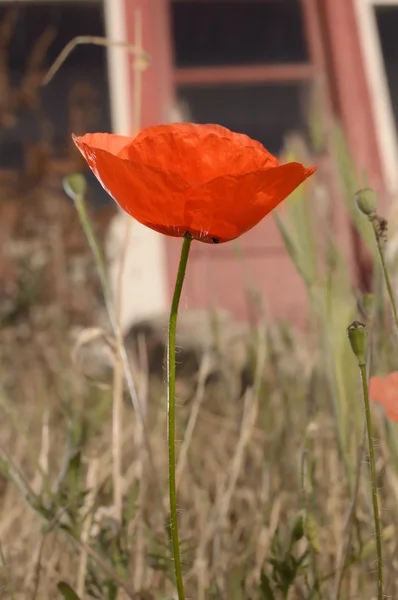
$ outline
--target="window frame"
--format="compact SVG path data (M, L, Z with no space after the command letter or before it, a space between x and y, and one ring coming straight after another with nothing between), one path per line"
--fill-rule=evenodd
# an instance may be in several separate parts
M398 190L398 138L388 80L384 62L382 47L378 29L375 10L377 6L398 6L398 0L355 0L355 4L360 42L363 56L364 67L371 100L373 116L376 126L376 134L385 182L387 190L391 195L395 194Z
M292 63L271 63L239 65L215 66L172 67L172 76L175 89L179 86L208 86L224 84L240 85L265 84L296 84L308 82L309 85L315 85L318 77L324 70L324 60L322 44L320 38L320 30L319 15L315 0L299 0L302 13L302 19L303 33L308 53L308 60L304 62ZM325 112L328 112L329 95L327 90L323 90L321 100L325 106ZM169 0L170 3L179 3L187 2L191 0ZM215 0L198 0L203 3L209 3ZM224 0L226 5L236 0ZM257 0L264 3L268 0Z
M210 85L215 82L220 83L240 84L261 83L278 83L282 82L291 83L306 81L311 81L314 76L314 67L311 55L311 44L308 38L308 26L306 22L306 12L303 6L307 0L299 0L303 16L303 22L304 34L307 45L309 57L309 61L297 63L287 63L279 64L275 63L259 64L254 65L250 64L236 66L232 65L211 67L207 66L203 67L177 67L173 66L173 75L174 83L178 85L189 85L193 84L206 85ZM178 3L189 2L189 0L170 0L170 3ZM204 3L210 3L215 0L198 0ZM224 0L226 5L236 0ZM258 2L267 2L267 0L258 0Z

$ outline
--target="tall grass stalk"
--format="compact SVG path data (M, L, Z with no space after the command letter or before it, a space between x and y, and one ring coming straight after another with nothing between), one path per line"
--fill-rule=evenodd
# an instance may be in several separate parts
M371 222L376 244L377 252L379 257L383 275L385 281L387 292L389 299L392 311L395 326L398 334L398 313L395 299L393 291L390 277L385 258L384 252L382 244L382 235L380 229L380 222L379 218L375 217L369 217L370 222Z
M3 551L2 545L0 542L0 562L2 567L6 582L6 586L8 591L10 595L11 600L15 600L15 598L14 587L12 583L10 574L5 558Z
M330 198L322 206L315 202L313 197L307 195L308 187L302 186L292 194L280 211L275 212L275 220L286 249L295 267L307 290L308 304L309 326L317 332L319 352L319 369L324 372L329 388L329 395L335 417L335 431L350 491L353 489L356 458L353 451L357 444L352 444L353 427L358 439L361 433L356 428L357 419L353 414L349 399L355 391L356 382L347 366L348 358L344 329L346 323L353 318L355 306L352 296L352 284L347 262L330 231L328 219L331 213ZM286 159L303 161L306 153L305 146L293 138L286 148ZM316 230L314 226L315 219L321 229Z
M369 458L372 498L376 542L377 564L377 586L378 600L383 600L383 566L381 536L381 530L378 500L377 483L373 434L369 395L367 365L369 351L368 342L368 330L366 326L358 322L354 322L347 328L347 333L352 350L357 359L360 373L365 413L367 436L368 440Z

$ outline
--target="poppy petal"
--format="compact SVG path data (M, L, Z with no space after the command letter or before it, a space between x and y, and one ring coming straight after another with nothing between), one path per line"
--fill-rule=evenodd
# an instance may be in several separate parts
M221 242L229 241L241 235L256 225L315 171L315 167L305 168L299 163L289 163L275 168L260 170L239 176L219 177L201 187L192 191L185 205L184 221L194 230L203 232L202 241L210 241L215 237Z
M221 139L228 139L234 142L236 146L242 145L256 148L260 151L269 155L277 164L277 159L267 151L261 143L251 138L245 134L234 132L223 126L216 124L201 124L185 122L181 123L174 123L166 125L159 125L148 127L140 132L134 139L135 142L139 143L149 137L154 137L161 134L170 135L171 131L176 136L186 137L190 136L196 139L197 142L204 140L210 135L217 136Z
M89 146L80 138L74 141L93 172L104 188L119 205L124 210L138 221L155 229L154 224L172 228L177 223L181 222L180 207L184 204L187 191L186 184L175 174L161 172L156 168L138 163L133 163L113 155L105 150Z
M237 175L251 172L255 170L276 167L278 164L276 158L265 150L261 144L252 140L246 135L233 133L223 127L214 125L202 126L191 124L181 124L172 127L162 126L150 128L151 131L139 135L128 145L123 148L119 154L122 159L136 161L138 156L140 161L165 171L178 173L190 186L199 186L218 177L228 175L232 172Z
M394 422L398 422L398 403L396 406L390 407L386 409L386 415L390 420Z
M378 403L383 404L383 400L386 395L386 383L384 379L378 376L370 377L369 386L369 394L372 400Z
M391 388L391 386L395 388L398 392L398 372L391 372L388 376L387 375L386 382Z
M384 380L380 377L371 377L369 384L369 394L372 399L373 400L381 405L385 409L387 417L393 421L398 422L398 372L391 372Z
M131 143L134 138L127 136L103 133L96 133L90 134L90 133L80 137L72 135L72 138L76 145L80 148L80 144L86 144L84 146L106 151L113 155L117 155L124 147Z

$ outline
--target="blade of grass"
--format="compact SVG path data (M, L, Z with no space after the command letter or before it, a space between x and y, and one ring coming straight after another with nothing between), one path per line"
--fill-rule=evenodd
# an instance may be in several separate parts
M0 559L3 569L6 581L8 591L10 594L11 600L15 600L15 595L14 588L12 583L10 574L7 563L6 562L1 542L0 543Z
M76 208L84 231L96 262L97 269L102 288L109 319L116 339L121 339L120 328L115 312L113 304L112 294L109 282L104 258L93 229L92 224L87 211L84 198L85 185L84 178L78 175L66 177L64 183L65 190L75 203ZM123 343L119 349L125 375L127 385L132 403L140 423L143 433L146 449L151 467L158 485L159 480L156 476L156 470L146 425L140 401L137 392L133 374L130 365L125 345Z

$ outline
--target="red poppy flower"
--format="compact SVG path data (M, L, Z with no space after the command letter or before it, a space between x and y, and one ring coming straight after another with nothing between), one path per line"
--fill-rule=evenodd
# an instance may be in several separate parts
M387 417L393 421L398 422L398 372L392 372L384 379L380 377L374 377L370 378L369 391L370 398L383 406L386 412Z
M81 137L73 136L73 140L97 178L121 208L141 223L161 233L172 236L181 237L188 233L194 238L209 243L227 242L249 231L315 171L315 167L305 168L299 163L293 162L279 166L276 158L259 143L242 134L238 134L218 125L199 125L186 123L149 127L134 138L102 133L88 134Z

